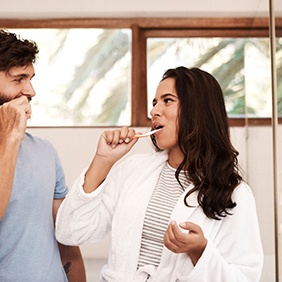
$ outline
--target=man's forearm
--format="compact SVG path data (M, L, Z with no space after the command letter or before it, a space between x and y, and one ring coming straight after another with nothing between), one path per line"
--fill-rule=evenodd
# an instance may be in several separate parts
M59 245L60 252L61 256L61 259L65 269L68 279L69 282L86 282L86 276L85 269L82 256L79 247L73 246L67 246L60 244Z
M1 176L0 187L0 197L1 201L0 210L0 219L1 221L5 213L10 200L11 195L12 191L12 187L13 183L16 164L18 152L19 144L12 145L0 144L0 172Z

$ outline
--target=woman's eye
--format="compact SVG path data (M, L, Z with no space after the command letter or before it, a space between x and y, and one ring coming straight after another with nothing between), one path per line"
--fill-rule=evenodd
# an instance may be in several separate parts
M165 103L168 103L174 101L170 98L166 98L165 100L164 98Z

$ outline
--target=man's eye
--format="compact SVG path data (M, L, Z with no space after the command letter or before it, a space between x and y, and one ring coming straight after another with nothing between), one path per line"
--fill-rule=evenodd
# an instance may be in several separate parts
M21 82L23 78L21 77L16 79L13 81L20 83Z

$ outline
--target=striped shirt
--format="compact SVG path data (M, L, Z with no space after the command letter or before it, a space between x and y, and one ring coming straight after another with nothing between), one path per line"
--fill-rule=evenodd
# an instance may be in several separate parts
M138 268L145 265L153 265L157 267L160 261L164 244L163 242L165 233L167 228L172 211L176 203L182 194L184 189L188 187L189 182L182 171L179 175L179 179L183 186L183 189L178 182L175 176L176 169L172 168L167 162L164 166L159 177L158 181L150 200L146 212L143 227L139 259L138 264Z

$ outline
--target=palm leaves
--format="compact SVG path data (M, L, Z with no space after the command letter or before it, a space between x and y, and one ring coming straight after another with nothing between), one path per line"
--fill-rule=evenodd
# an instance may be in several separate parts
M271 108L268 102L270 97L269 43L267 38L188 38L184 39L169 39L166 41L162 39L151 40L149 46L149 53L152 46L154 50L151 61L155 64L159 60L159 70L165 67L170 60L173 53L175 63L177 61L178 65L195 66L207 70L217 78L224 92L227 110L230 117L241 117L247 115L257 117L271 116ZM157 46L161 50L162 43L167 56L161 52L158 55L155 50ZM170 46L165 45L169 42ZM266 73L268 70L268 78Z
M129 37L124 31L108 29L102 31L98 37L96 42L85 54L82 63L74 68L72 79L66 86L62 94L62 98L61 103L57 105L57 111L67 119L71 119L73 125L84 124L86 119L90 124L99 125L111 125L116 124L120 116L128 101L128 81L129 65L123 62L129 53ZM105 97L102 109L98 114L92 111L96 102L101 96ZM108 85L103 90L98 90L94 87L104 80L104 85ZM119 64L119 71L114 73L113 70ZM59 53L65 44L61 44L61 48L57 48ZM68 105L62 109L62 104ZM65 40L68 40L66 35Z
M122 63L129 54L129 38L124 32L117 30L103 30L96 44L85 54L85 58L82 64L76 67L72 80L64 91L63 96L64 102L68 104L75 98L76 101L71 108L64 109L70 117L71 116L75 123L81 123L85 118L85 112L87 112L87 117L94 125L117 125L125 109L131 109L128 106L130 100L128 94L129 78L129 61ZM247 46L252 46L256 51L269 60L269 55L268 40L264 38L226 38L218 39L218 43L214 45L209 43L207 48L203 38L192 38L180 43L179 39L161 40L152 41L147 50L149 55L148 68L155 64L162 57L170 56L172 48L175 55L183 50L184 46L195 49L201 55L193 61L184 64L192 64L197 67L204 68L208 65L209 70L218 80L223 89L226 101L227 109L230 116L242 116L247 113L253 116L261 114L257 109L257 103L263 104L265 99L262 94L265 93L256 93L250 94L246 93L246 80L245 76L246 58L246 50ZM97 95L106 95L99 114L91 114L91 103L87 103L90 97ZM109 79L108 89L101 93L92 93L95 86L110 75L115 76L113 69L115 65L119 65L119 72L113 79ZM281 45L278 45L277 56L277 61L278 77L281 77L282 67ZM280 114L282 113L282 83L278 78L278 84L279 102L278 106ZM246 95L251 97L249 102L246 106ZM81 89L79 93L79 99L75 94L78 90L76 89ZM256 83L260 83L260 78L258 77ZM231 48L232 52L226 51Z
M51 87L47 93L50 97L46 112L57 121L67 125L115 125L130 124L130 96L131 74L130 30L123 29L58 29L52 31L53 41L42 43L48 50L48 69L53 67L52 72L58 74L65 72L67 78ZM230 117L252 116L263 117L270 115L269 104L270 97L269 42L268 38L151 38L147 40L148 68L148 78L149 92L154 94L156 84L151 84L154 76L158 83L162 74L166 69L180 65L193 66L205 69L216 77L223 89L228 113ZM278 105L279 116L282 116L282 45L281 40L277 42L277 75ZM41 30L38 38L34 35L29 36L39 42L50 35L51 31L47 29L47 36ZM74 36L70 36L74 30L78 33ZM49 79L54 84L54 77ZM57 58L62 58L59 64ZM47 104L44 97L43 104ZM38 106L43 107L39 101ZM253 71L247 71L251 67ZM65 53L67 49L72 50ZM84 34L84 37L78 35ZM33 103L37 103L38 99Z

